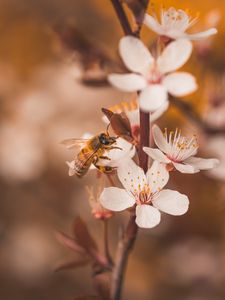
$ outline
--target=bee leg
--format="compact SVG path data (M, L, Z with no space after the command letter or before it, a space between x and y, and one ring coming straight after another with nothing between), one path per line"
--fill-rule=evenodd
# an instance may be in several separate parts
M95 166L100 172L105 173L110 173L116 169L115 167L103 166L95 165L94 163Z
M122 148L114 146L110 147L109 146L108 150L116 149L123 150Z
M109 157L105 156L101 156L99 157L100 159L111 160Z

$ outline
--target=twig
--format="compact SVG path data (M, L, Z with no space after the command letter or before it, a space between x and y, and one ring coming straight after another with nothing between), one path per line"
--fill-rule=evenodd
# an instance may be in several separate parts
M145 172L147 172L148 164L148 155L143 151L143 147L149 147L150 126L149 117L149 113L147 113L140 111L140 144L138 156L139 156L139 163L140 167L144 169Z
M121 3L120 0L111 0L113 6L118 18L120 22L120 23L125 35L134 35L133 33L127 17L125 13Z
M171 97L170 99L171 103L184 113L187 117L195 123L205 134L210 134L208 135L215 134L225 134L225 128L214 128L210 126L204 121L202 120L200 116L196 113L191 105L185 102L174 97Z
M105 219L103 221L104 230L103 228L104 232L104 247L105 255L108 261L109 265L113 266L111 265L113 265L113 261L110 254L108 240L108 221L109 220Z
M135 222L135 216L136 215L132 214L128 223L125 231L123 235L120 239L118 246L117 251L115 266L113 272L113 279L111 293L111 300L121 300L121 295L124 277L129 255L134 245L137 236L138 228ZM147 155L143 151L143 146L148 146L149 142L149 114L147 113L140 112L141 123L140 128L140 133L139 162L141 167L145 170L147 170ZM122 6L119 0L111 0L119 20L124 31L125 35L135 35L132 30Z
M135 215L131 215L127 228L124 234L120 240L118 245L116 259L116 263L114 269L113 275L113 279L111 293L111 298L109 298L113 300L117 300L121 299L121 295L124 277L128 259L130 253L134 245L136 239L137 233L138 228L135 222Z

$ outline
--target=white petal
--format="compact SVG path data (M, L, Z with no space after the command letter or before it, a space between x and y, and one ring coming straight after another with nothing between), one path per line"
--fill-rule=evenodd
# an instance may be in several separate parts
M169 173L166 168L166 166L165 164L154 161L151 167L148 171L146 175L147 177L148 183L150 187L152 193L158 192L160 190L166 185L169 179Z
M67 164L69 168L68 175L71 176L72 176L76 174L75 167L75 161L74 160L70 162L68 161L66 161L66 165Z
M104 189L100 196L100 201L104 208L114 211L121 211L133 206L135 202L134 198L129 195L124 189L122 189L115 187L107 187L109 188L104 188Z
M196 91L197 87L195 77L188 73L184 72L176 72L166 76L163 80L163 84L171 95L176 96L184 96L193 92Z
M217 159L205 159L197 157L191 157L187 159L183 162L191 165L195 168L199 170L208 170L218 166L219 164L219 160Z
M157 62L159 69L162 73L165 73L173 71L179 68L184 65L184 64L189 58L191 54L192 50L192 43L189 41L184 39L180 39L170 43L165 49L162 54L158 59Z
M157 146L162 152L167 153L169 152L170 148L170 146L166 140L166 139L163 134L159 127L157 125L153 125L152 130L154 141Z
M175 163L173 162L174 167L179 171L182 173L191 174L197 173L199 170L194 167L194 166L186 164L180 163Z
M117 88L127 92L132 92L136 91L141 90L146 87L146 81L143 76L136 74L131 73L129 74L110 74L108 77L109 82L114 86Z
M168 108L169 106L169 101L167 101L161 105L155 112L151 113L150 118L150 122L152 122L152 123L156 121Z
M145 14L144 23L147 27L156 33L160 35L163 34L162 26L159 23L156 19L157 18L152 17L151 15Z
M156 226L160 223L161 217L161 215L158 209L154 208L153 206L147 205L137 205L136 210L136 223L139 227L144 228L152 228Z
M183 33L182 38L186 38L192 40L199 40L209 37L209 36L217 34L217 32L218 32L216 28L213 28L209 29L205 31L194 34L184 34Z
M170 160L158 149L151 148L145 147L143 149L145 153L149 155L152 159L157 161L159 162L166 163L170 163Z
M154 206L155 207L159 209L159 210L169 214L177 216L185 214L187 212L189 205L189 200L187 196L176 191L170 190L162 190L156 197L152 202Z
M146 71L149 67L154 61L154 59L151 54L147 47L146 47L140 39L130 36L126 36L121 39L119 45L119 51L124 63L128 69L134 72L143 73L147 72Z
M150 84L152 85L148 85L140 94L139 101L141 110L147 112L153 112L160 108L166 101L167 103L167 98L168 98L166 89L160 84Z
M110 160L103 159L99 159L98 164L98 165L103 166L117 167L121 164L121 160L126 159L130 157L131 158L134 156L136 151L135 146L128 142L122 138L118 138L116 143L115 146L120 148L122 149L114 149L109 151L106 155Z
M133 192L136 190L141 189L146 183L147 185L147 179L145 174L142 168L139 167L132 159L128 158L124 159L118 167L117 172L118 177L120 181L128 192Z

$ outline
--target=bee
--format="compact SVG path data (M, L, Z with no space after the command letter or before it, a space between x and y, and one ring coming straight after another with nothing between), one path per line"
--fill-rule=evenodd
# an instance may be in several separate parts
M69 173L70 176L76 174L79 178L85 175L91 166L93 164L99 171L107 173L113 171L114 167L104 166L100 166L97 164L100 159L110 160L110 158L105 155L106 152L113 149L118 149L122 150L120 147L113 146L116 142L117 137L113 137L109 136L108 132L106 133L101 133L89 139L68 139L61 142L64 145L69 149L75 148L76 146L80 146L81 149L77 155L72 163L70 163L70 170L72 167L72 172Z

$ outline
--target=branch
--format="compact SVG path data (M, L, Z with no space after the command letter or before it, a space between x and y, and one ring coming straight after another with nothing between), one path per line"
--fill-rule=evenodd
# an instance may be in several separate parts
M133 33L127 17L125 13L122 5L120 1L121 0L111 0L113 6L118 18L120 22L120 23L125 35L133 35Z
M116 259L116 263L114 268L112 286L111 294L111 298L109 299L115 300L119 300L121 296L122 288L124 279L125 271L127 265L128 259L130 253L133 248L136 238L138 229L136 224L135 221L135 215L131 215L127 228L124 234L120 240L118 245Z
M117 250L116 260L113 272L113 279L111 293L111 300L120 300L125 272L128 260L129 255L133 248L136 238L138 230L135 220L136 217L134 213L131 213L130 218L125 231L119 242ZM140 112L140 134L139 157L139 163L142 168L146 171L148 166L148 160L147 155L143 151L143 147L149 145L149 135L150 131L149 118L149 113ZM111 0L125 35L134 35L138 38L141 28L140 24L139 29L136 33L133 32L123 8L120 0Z
M209 126L206 122L202 120L200 116L196 113L191 105L185 102L174 97L171 97L170 99L171 103L184 113L187 117L188 118L194 122L205 134L210 134L208 135L215 134L225 134L225 128L216 128Z

